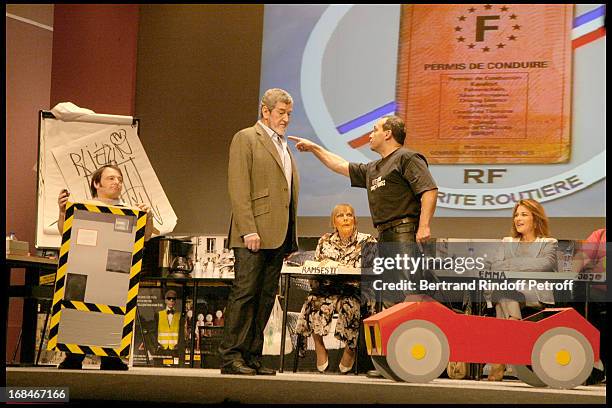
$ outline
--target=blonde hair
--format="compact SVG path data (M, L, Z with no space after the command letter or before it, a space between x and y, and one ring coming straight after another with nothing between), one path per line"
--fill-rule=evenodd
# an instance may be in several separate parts
M519 206L524 206L530 211L533 217L533 222L535 235L537 238L542 237L549 237L550 235L548 220L544 209L540 203L533 199L523 199L518 201L515 205L512 213L513 217L511 232L512 237L517 238L522 236L516 229L514 222L515 215Z
M350 209L353 217L355 229L357 228L357 218L356 218L354 209L350 204L346 203L340 203L335 206L332 211L330 216L331 228L335 231L337 231L334 221L336 216L337 215L341 208L345 207Z

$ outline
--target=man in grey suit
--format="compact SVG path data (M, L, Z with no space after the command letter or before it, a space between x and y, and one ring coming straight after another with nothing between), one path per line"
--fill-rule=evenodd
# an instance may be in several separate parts
M262 366L263 332L273 307L284 256L297 250L296 219L299 184L296 164L288 148L285 133L290 121L293 108L293 98L283 89L273 88L265 92L260 103L260 120L253 126L242 130L234 135L230 148L228 175L228 184L232 210L229 244L235 255L235 277L227 304L223 339L219 349L222 357L221 374L262 375L275 375L275 370Z

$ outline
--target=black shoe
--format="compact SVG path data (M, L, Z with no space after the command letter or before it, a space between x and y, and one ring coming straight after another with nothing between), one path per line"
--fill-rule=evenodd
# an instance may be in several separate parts
M58 369L74 369L78 370L82 369L82 365L83 357L82 359L80 355L71 354L67 354L64 360L58 365Z
M255 370L257 375L276 375L276 371L273 369L266 367L261 364L261 362L256 362L248 365L250 367Z
M247 375L256 375L256 370L248 366L242 361L238 360L231 363L230 365L224 366L221 369L221 374Z
M370 370L366 372L366 377L371 378L383 378L382 374L377 370Z
M129 369L128 365L123 362L122 362L120 358L106 358L102 357L101 362L100 369L102 370L106 370L125 371Z
M599 384L604 383L606 377L603 371L600 371L596 369L594 369L591 374L586 380L584 385L595 385Z

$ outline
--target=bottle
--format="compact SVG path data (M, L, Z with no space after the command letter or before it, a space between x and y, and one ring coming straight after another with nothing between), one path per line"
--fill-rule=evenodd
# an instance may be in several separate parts
M193 275L195 278L201 278L203 274L203 270L201 261L198 259L195 264L194 268Z
M572 261L573 249L573 245L568 245L565 250L563 256L563 266L562 268L563 272L570 273L572 272Z
M10 249L10 242L8 242L16 239L15 236L14 232L10 232L9 235L6 236L6 243L5 252L8 256Z
M216 326L220 327L224 326L224 318L223 313L221 310L217 310L215 313L214 324L213 322L214 326Z
M210 258L209 256L208 261L206 268L206 272L208 277L213 278L218 276L215 276L215 265L213 260L211 256Z

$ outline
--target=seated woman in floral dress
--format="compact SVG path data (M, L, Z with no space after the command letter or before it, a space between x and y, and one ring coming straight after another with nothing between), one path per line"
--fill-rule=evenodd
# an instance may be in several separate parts
M344 374L350 371L354 363L361 319L374 312L374 301L362 302L360 292L360 281L356 279L347 280L344 276L341 280L329 278L311 281L311 291L302 308L296 329L297 333L306 336L313 336L317 358L317 369L322 373L328 368L328 354L322 338L328 334L334 312L339 314L335 331L335 337L346 344L339 366L340 372ZM339 204L334 207L331 216L331 222L335 232L325 234L320 238L315 253L315 261L331 260L350 267L361 267L362 248L367 244L373 244L377 241L371 235L358 232L356 218L352 206L348 204Z

